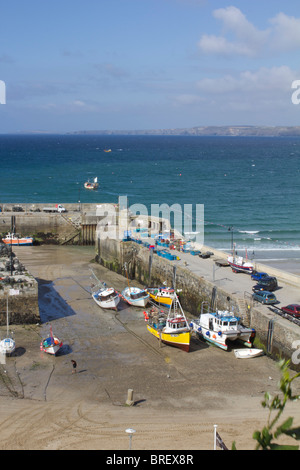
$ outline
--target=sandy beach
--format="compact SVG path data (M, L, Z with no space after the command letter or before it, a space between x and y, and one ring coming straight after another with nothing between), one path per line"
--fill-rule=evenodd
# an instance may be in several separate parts
M99 278L120 291L128 284L126 278L115 274L92 262L95 248L42 246L20 248L15 252L24 265L39 281L41 324L14 327L17 348L15 356L7 359L6 364L0 365L1 376L0 387L0 450L128 450L127 427L136 430L132 443L133 450L211 450L213 446L213 426L218 424L218 431L228 448L235 440L237 449L250 451L256 447L252 435L255 430L261 430L267 421L267 411L260 406L266 390L275 395L278 391L279 370L276 363L265 356L247 361L237 360L232 351L226 352L192 339L190 353L162 345L147 332L142 309L129 307L124 303L120 303L118 312L103 310L94 303L90 294L92 268ZM39 348L41 338L49 333L50 323L64 344L60 354L54 357L42 353ZM287 406L284 417L293 416L295 426L300 424L299 402ZM128 388L133 390L134 406L125 406ZM72 359L77 360L77 373L72 375ZM299 379L295 386L300 392Z

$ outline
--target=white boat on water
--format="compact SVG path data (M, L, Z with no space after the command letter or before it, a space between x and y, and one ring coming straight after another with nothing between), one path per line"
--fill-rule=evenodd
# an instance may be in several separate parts
M245 359L257 357L263 355L264 353L263 349L252 348L248 349L249 348L245 349L235 349L234 352L236 358Z
M252 348L253 341L255 334L255 330L244 327L241 323L241 319L231 312L217 310L219 311L208 313L201 313L199 319L195 319L191 321L190 325L195 332L199 335L199 337L209 342L214 344L224 350L228 350L228 342L232 342L237 340L243 343L246 347Z
M95 190L98 189L99 185L98 183L98 179L96 176L93 181L93 182L88 181L84 183L84 187L87 189L91 190Z
M233 254L227 258L227 260L231 267L234 272L243 272L247 273L252 274L252 273L254 269L253 263L249 262L247 256L247 250L246 252L246 256L245 260L242 256L237 256L235 253L235 247L234 245Z
M132 287L128 286L122 291L121 296L126 302L133 306L141 307L145 307L149 301L149 297L150 298L149 294L146 290L136 287Z
M8 302L8 297L7 299L7 310L6 314L7 320L7 328L6 335L0 342L0 353L4 355L11 355L15 350L15 341L13 337L13 333L9 331L9 321Z

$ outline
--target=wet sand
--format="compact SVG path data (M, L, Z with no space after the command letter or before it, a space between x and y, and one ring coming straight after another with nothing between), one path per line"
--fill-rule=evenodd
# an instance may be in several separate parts
M266 390L274 394L278 392L279 371L275 362L265 356L247 361L237 360L232 351L226 352L192 339L191 350L188 354L165 345L160 346L158 341L147 332L142 309L134 309L121 302L118 312L103 310L94 303L90 294L90 267L102 279L120 291L127 285L127 280L91 262L94 255L93 247L21 247L16 254L39 282L41 325L14 327L17 346L16 355L7 359L6 365L0 365L1 378L0 383L0 449L83 450L128 450L128 436L125 431L129 427L136 430L132 443L133 450L211 450L213 446L213 425L217 424L219 433L228 448L234 440L238 449L255 449L252 433L267 423L267 411L260 406ZM48 333L51 322L54 331L65 343L58 357L53 357L40 352L40 339ZM283 417L294 416L294 425L300 425L300 406L296 403L289 405ZM133 389L134 406L126 406L127 389ZM77 361L77 374L72 374L72 358Z

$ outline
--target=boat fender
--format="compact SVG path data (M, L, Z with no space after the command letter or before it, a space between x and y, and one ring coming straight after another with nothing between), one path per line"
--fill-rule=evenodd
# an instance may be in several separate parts
M202 330L201 326L200 328L199 326L198 331L201 332Z
M222 336L222 332L220 330L218 333L219 336Z
M207 330L206 334L209 338L210 336L210 332L208 331Z
M215 334L211 336L213 337L211 338L216 339L216 335Z

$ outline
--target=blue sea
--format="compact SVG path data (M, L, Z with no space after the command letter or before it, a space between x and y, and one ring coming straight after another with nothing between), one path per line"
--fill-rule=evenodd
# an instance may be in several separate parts
M249 257L281 259L287 257L300 258L300 138L223 137L169 136L123 136L81 135L0 135L0 203L65 203L79 201L101 203L106 202L117 203L119 196L127 196L129 205L144 204L150 212L151 204L181 204L204 205L204 243L216 249L230 250L233 241L239 251L247 248ZM99 190L92 192L84 189L84 182L98 176Z

